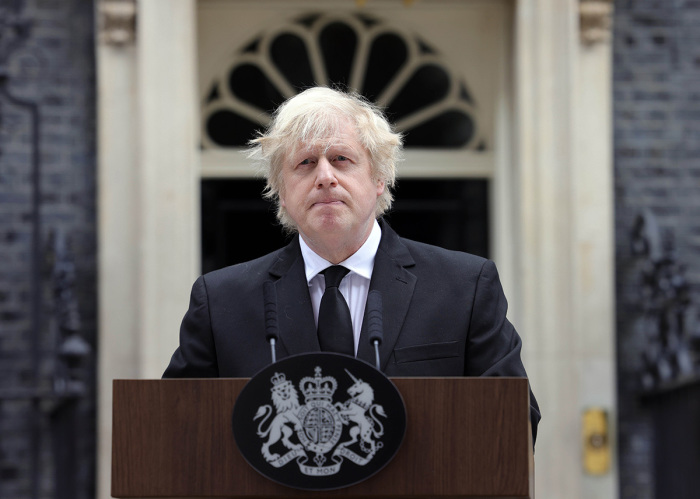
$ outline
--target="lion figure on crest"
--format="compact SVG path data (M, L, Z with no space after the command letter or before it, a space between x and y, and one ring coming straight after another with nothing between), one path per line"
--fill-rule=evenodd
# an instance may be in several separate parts
M351 439L342 443L337 447L346 447L359 441L361 449L365 452L373 454L377 449L382 447L381 442L377 443L374 439L381 437L384 433L383 424L377 419L377 415L387 417L382 406L374 403L374 389L366 382L357 378L346 370L347 374L353 379L354 383L347 391L351 398L343 404L336 404L340 414L346 424L355 424L349 431Z
M270 462L280 458L279 454L270 453L269 448L280 440L285 447L290 450L303 448L302 444L294 444L288 439L293 435L294 431L300 429L301 425L296 414L300 406L297 392L293 384L283 374L275 373L271 380L273 384L271 391L272 402L275 407L276 414L265 430L262 428L272 413L272 407L268 404L260 406L253 420L262 419L258 426L257 434L261 438L270 437L262 446L261 451L266 460Z

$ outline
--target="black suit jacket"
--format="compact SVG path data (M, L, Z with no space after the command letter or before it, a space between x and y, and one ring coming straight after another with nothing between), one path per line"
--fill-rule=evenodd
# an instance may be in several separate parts
M521 339L506 317L507 303L493 262L467 253L452 251L401 238L385 222L381 222L382 236L375 260L370 289L380 291L383 303L384 340L380 346L381 369L388 376L527 376L520 357ZM290 245L258 259L212 272L198 278L192 289L190 305L181 325L180 344L164 374L165 378L250 377L270 363L270 348L266 338L264 318L263 282L272 281L276 288L279 331L277 358L320 350L298 237ZM367 335L365 319L356 356L374 365L375 357ZM534 436L540 416L536 400L531 392L531 418Z

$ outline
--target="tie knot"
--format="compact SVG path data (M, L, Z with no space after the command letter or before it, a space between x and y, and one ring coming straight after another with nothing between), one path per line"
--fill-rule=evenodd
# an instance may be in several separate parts
M327 268L322 272L325 277L326 288L333 287L338 287L343 278L349 273L349 269L339 265L335 265Z

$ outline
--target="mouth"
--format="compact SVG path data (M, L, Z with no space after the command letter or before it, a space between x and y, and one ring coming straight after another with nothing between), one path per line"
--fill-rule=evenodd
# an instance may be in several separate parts
M318 207L329 206L340 205L344 204L344 202L340 200L336 199L323 199L325 200L320 200L313 203L311 207Z

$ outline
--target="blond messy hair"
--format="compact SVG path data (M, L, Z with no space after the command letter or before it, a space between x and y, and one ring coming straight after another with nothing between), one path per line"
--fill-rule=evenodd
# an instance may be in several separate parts
M336 135L341 127L349 120L355 125L359 141L368 152L370 160L373 180L383 181L385 185L384 191L377 200L376 217L382 216L391 206L394 197L391 192L396 180L396 167L402 147L402 136L395 132L380 109L357 93L347 93L325 87L312 87L289 99L276 110L266 131L250 141L249 157L258 160L267 183L263 196L274 201L277 207L277 218L286 229L293 232L297 226L280 203L280 194L283 190L282 169L285 162L296 153L299 148Z

